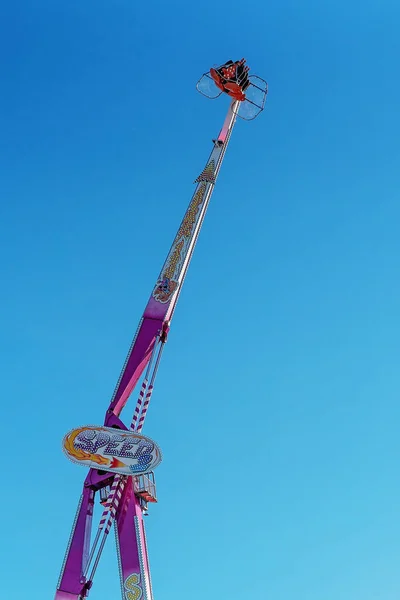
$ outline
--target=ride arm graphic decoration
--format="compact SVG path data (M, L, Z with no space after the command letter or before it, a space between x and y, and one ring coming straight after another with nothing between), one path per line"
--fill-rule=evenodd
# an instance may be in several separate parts
M198 91L211 98L217 97L223 92L232 98L222 129L215 141L207 163L195 182L196 188L146 306L105 416L104 425L80 427L66 434L63 444L64 453L71 461L90 468L84 484L57 586L55 600L82 600L88 596L109 531L114 523L122 594L122 600L153 600L143 514L147 514L147 503L157 501L153 470L161 461L161 452L156 443L141 434L153 390L157 372L181 289L237 117L252 119L263 110L267 91L267 83L255 76L249 76L247 67L243 59L235 62L231 61L204 74L197 84ZM129 428L120 420L120 414L141 377L142 381L137 402ZM93 508L97 492L104 510L96 533L91 543Z

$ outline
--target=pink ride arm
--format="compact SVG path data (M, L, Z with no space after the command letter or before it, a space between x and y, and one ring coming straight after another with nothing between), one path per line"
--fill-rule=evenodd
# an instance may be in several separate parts
M122 592L122 597L126 600L131 599L152 600L152 594L151 583L142 511L133 489L133 481L131 477L125 491L125 496L123 500L123 506L116 518L116 533L117 552Z
M223 126L204 169L196 180L197 186L143 314L138 330L129 352L106 415L104 425L128 429L118 417L152 356L154 345L159 340L164 343L201 227L235 122L239 102L235 101L230 106ZM132 476L117 484L121 498L115 513L115 520L122 593L123 600L153 600L141 504L134 490L135 481ZM95 493L107 486L111 486L115 475L100 470L90 469L86 479L58 583L55 600L81 600L87 597L92 584L88 563L90 538Z
M118 384L109 408L115 415L119 416L128 399L150 358L152 349L158 332L162 330L163 324L169 321L172 317L187 270L220 168L235 121L238 102L234 102L230 107L223 126L218 137L206 166L196 181L197 186L152 293L145 309L139 330L129 353Z

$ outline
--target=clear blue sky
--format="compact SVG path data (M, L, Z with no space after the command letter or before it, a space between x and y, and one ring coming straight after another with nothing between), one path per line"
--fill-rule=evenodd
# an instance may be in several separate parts
M63 458L61 438L72 426L101 422L136 326L170 243L225 114L227 100L207 101L195 92L197 77L215 63L246 56L253 71L268 79L270 91L266 112L256 121L237 125L177 310L145 429L163 448L164 461L157 471L159 500L146 521L156 599L398 600L400 585L398 562L400 549L399 486L400 299L399 108L400 6L398 1L317 1L162 3L36 0L3 3L0 21L0 112L1 332L3 420L9 442L3 450L2 598L52 599L85 471ZM110 539L91 594L93 600L120 598L114 541ZM122 413L129 422L134 402Z

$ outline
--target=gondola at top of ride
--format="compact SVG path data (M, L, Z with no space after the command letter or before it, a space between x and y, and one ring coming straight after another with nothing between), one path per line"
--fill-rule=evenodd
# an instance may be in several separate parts
M214 99L224 93L231 97L233 101L238 103L235 108L237 115L246 120L253 120L264 109L268 88L266 81L255 75L250 75L245 59L235 61L230 60L218 67L212 67L208 72L203 74L197 84L197 88L200 93L209 98Z

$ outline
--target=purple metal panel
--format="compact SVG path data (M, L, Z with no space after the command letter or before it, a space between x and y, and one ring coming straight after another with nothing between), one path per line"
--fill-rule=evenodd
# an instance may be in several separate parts
M79 597L77 595L73 593L65 592L57 590L55 597L55 600L75 600Z
M82 592L85 581L83 574L88 560L90 539L94 500L95 492L89 488L84 488L78 507L74 524L72 530L70 540L67 549L63 566L61 572L56 594L55 599L60 600L74 598L78 598Z
M114 414L119 415L121 412L151 356L152 349L158 333L162 328L164 322L160 319L154 319L145 317L142 322L124 369L119 383L109 408Z
M131 477L127 483L123 500L119 511L116 518L116 537L118 558L122 593L123 599L137 600L141 599L146 600L152 600L150 577L147 556L146 543L144 533L142 513L138 498L134 495L133 481Z

